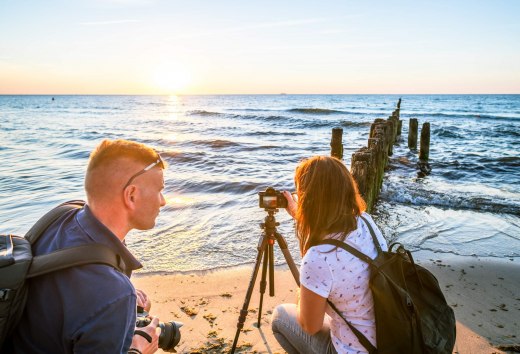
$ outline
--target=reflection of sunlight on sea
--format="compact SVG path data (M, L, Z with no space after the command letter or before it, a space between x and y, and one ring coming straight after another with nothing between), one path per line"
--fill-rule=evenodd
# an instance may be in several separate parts
M195 199L191 197L180 196L176 196L170 197L171 196L167 196L165 197L167 204L174 206L172 207L181 207L194 203Z

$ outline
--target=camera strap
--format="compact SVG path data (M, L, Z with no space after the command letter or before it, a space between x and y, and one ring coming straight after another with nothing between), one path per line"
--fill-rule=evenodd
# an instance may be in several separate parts
M152 342L152 338L149 334L144 331L140 330L135 330L134 333L134 335L139 335L143 337L150 343Z

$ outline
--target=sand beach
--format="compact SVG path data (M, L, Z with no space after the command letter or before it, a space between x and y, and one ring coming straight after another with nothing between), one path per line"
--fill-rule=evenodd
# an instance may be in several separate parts
M517 258L504 259L439 255L435 253L420 251L415 254L416 261L430 270L436 275L448 301L455 311L457 322L457 340L454 353L506 353L518 348L520 340L520 265ZM181 341L176 348L179 353L228 353L235 335L239 311L243 306L246 293L254 266L243 266L223 270L178 274L137 275L132 278L136 287L145 291L153 299L152 312L164 321L173 320L183 322ZM277 304L296 300L296 285L291 273L287 268L280 267L275 270L275 297L270 297L267 290L264 296L261 327L256 326L259 302L259 274L252 295L243 331L239 337L237 353L285 353L273 336L270 326L271 312Z

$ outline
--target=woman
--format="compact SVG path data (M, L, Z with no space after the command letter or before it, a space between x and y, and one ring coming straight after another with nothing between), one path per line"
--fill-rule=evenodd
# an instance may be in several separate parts
M368 265L344 250L331 245L318 245L323 239L338 239L352 246L372 258L377 254L371 235L361 216L372 225L382 249L387 250L386 242L370 216L364 212L365 204L350 173L341 161L332 157L316 156L300 163L296 169L295 178L297 202L293 200L290 193L284 192L288 204L287 211L295 219L301 254L303 258L300 271L300 286L298 304L281 304L273 312L272 327L274 335L282 347L289 353L367 353L344 320L327 305L327 299L331 301L344 317L376 346L375 323L372 295L368 286L369 278L369 270Z

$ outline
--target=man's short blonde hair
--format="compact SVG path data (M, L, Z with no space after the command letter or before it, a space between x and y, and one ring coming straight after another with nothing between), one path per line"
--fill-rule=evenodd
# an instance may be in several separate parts
M100 181L96 181L96 176L102 176L110 172L120 164L123 160L132 161L146 166L158 160L159 156L157 152L152 148L144 144L122 139L114 140L105 139L91 152L85 178L85 190L88 197L96 195L100 186ZM166 167L164 165L160 167Z

